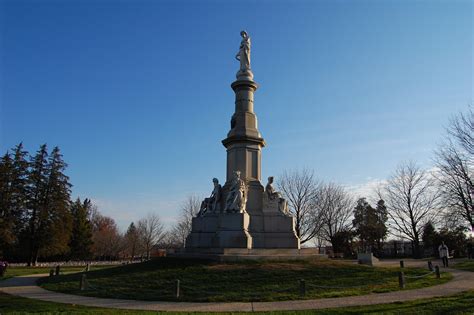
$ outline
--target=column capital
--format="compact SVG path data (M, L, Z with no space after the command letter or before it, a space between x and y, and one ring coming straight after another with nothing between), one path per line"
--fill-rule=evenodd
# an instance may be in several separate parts
M236 92L239 90L244 88L251 89L254 91L256 91L257 90L259 86L255 81L251 80L235 80L231 85L231 86L235 93Z

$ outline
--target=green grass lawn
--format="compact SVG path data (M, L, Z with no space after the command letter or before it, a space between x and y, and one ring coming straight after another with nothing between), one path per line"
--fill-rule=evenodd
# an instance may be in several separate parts
M329 315L336 314L472 314L474 311L474 291L467 292L447 297L439 298L425 299L408 302L385 304L378 305L318 310L275 312L268 312L260 314L295 314L299 315L310 314L325 314ZM36 313L47 314L56 314L60 313L73 314L96 314L100 315L125 314L162 314L171 315L185 313L165 312L138 311L98 308L47 302L7 295L0 293L0 314L32 314ZM249 313L237 313L244 315ZM223 313L212 313L215 314L225 314Z
M467 260L462 262L456 263L453 267L453 268L462 270L474 272L474 260Z
M161 258L147 262L88 272L87 277L91 285L90 290L79 291L80 274L63 275L59 277L40 279L40 285L46 289L80 295L126 299L211 302L236 301L268 301L306 299L359 295L398 290L398 268L376 268L333 261L261 262L217 263L196 260L169 258ZM434 275L416 279L407 279L406 289L413 289L443 283L451 279L451 275L444 273L441 279L435 279ZM407 277L423 275L429 271L423 269L404 268ZM306 283L306 294L303 298L299 293L299 279L304 279ZM181 294L178 300L175 296L175 283L178 278L181 284Z
M8 267L4 277L0 277L0 281L11 277L26 275L35 274L40 274L49 273L51 267L29 267L23 266L25 267ZM60 273L80 272L84 270L85 266L65 266L60 268ZM95 265L91 266L91 270L97 270L106 268L115 267L110 265Z

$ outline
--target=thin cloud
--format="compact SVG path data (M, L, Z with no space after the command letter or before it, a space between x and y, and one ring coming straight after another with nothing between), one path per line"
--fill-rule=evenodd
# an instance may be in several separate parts
M377 202L378 198L377 193L377 189L387 183L387 180L383 179L378 179L369 177L366 182L358 184L348 185L346 186L347 190L353 194L357 198L366 198L369 202L373 203Z

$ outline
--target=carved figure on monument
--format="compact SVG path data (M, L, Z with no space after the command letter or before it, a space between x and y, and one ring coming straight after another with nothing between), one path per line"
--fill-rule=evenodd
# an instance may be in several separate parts
M231 213L241 213L245 212L246 205L247 199L247 185L245 181L240 178L240 171L235 171L226 200L226 204L225 207L224 212Z
M278 209L282 214L289 215L288 207L286 199L282 197L281 193L276 191L273 186L274 176L269 176L267 184L265 188L264 199L264 209Z
M253 78L253 75L251 70L250 61L250 57L251 43L250 38L247 32L243 30L240 34L242 36L242 40L240 46L239 51L236 56L236 59L240 61L240 69L237 73L237 78L241 77L242 76L246 77Z
M221 205L222 188L220 184L219 183L217 178L213 178L213 182L214 186L213 190L209 198L206 198L202 201L200 210L198 214L198 216L203 216L206 212L213 213L220 212L221 208L220 203Z

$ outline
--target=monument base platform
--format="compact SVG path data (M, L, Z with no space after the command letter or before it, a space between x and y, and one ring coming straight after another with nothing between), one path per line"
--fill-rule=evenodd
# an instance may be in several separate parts
M246 249L244 248L187 248L177 252L168 254L168 256L173 257L208 259L223 262L230 262L250 260L272 260L276 261L293 260L308 260L327 259L328 255L320 254L318 250L313 248L291 249L273 249L251 248Z

